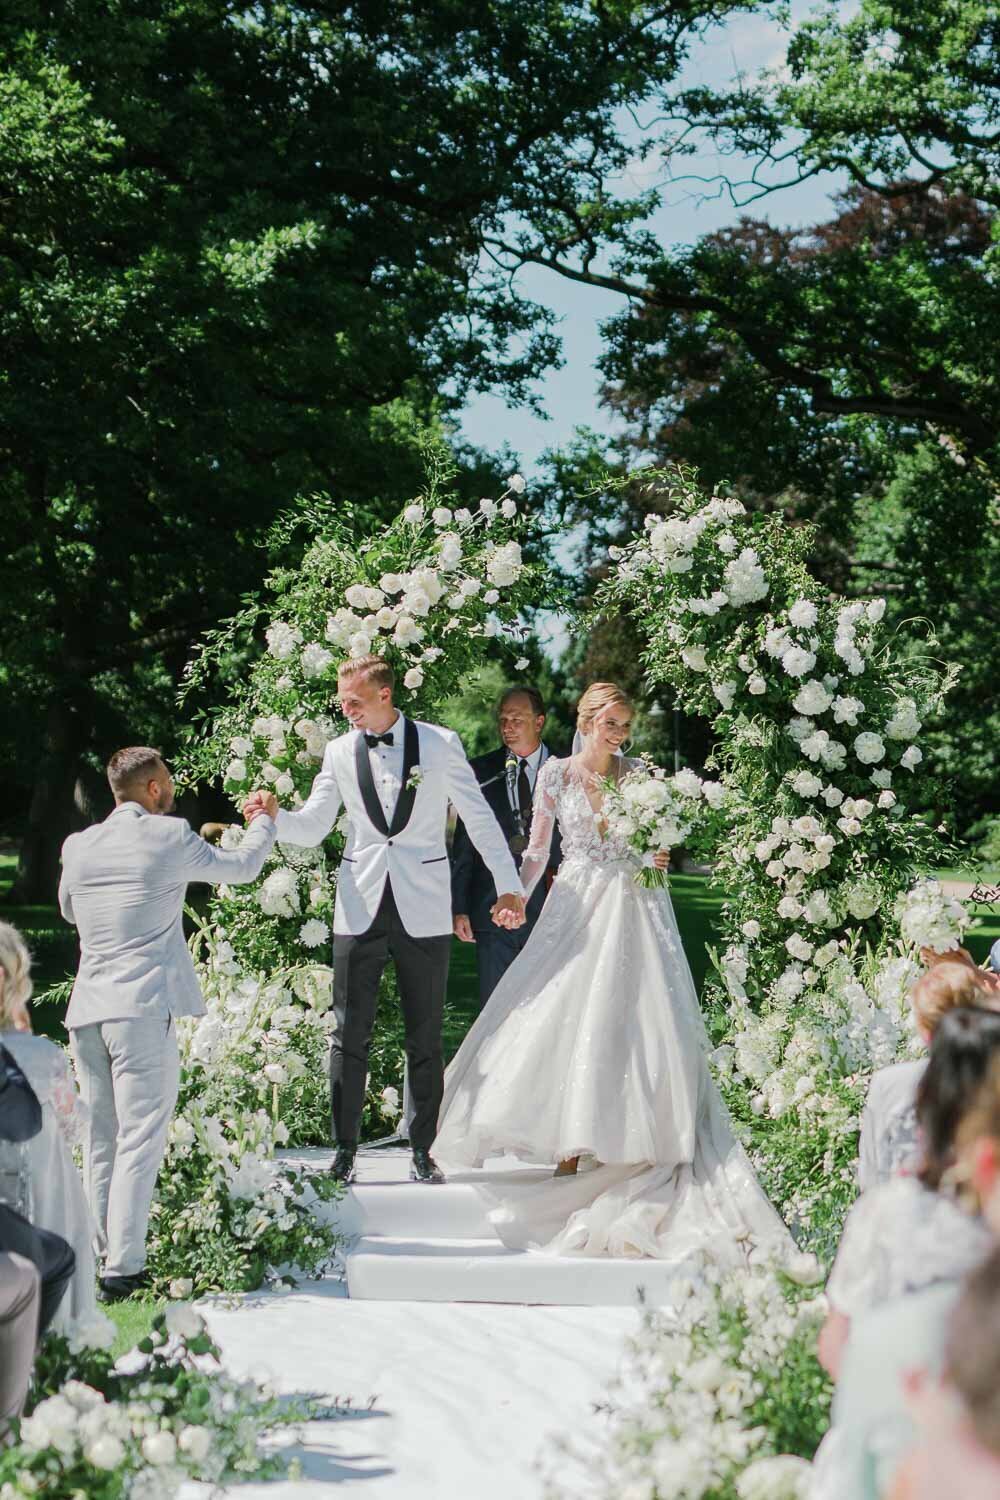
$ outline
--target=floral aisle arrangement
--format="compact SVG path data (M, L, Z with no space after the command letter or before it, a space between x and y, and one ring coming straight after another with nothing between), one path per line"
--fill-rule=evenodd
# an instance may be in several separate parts
M804 1287L766 1265L735 1273L722 1273L710 1261L689 1277L678 1277L671 1289L671 1312L645 1311L638 1335L630 1341L622 1373L601 1409L606 1422L596 1445L575 1440L563 1446L559 1479L549 1483L550 1500L571 1495L577 1500L806 1500L811 1457L826 1427L831 1387L815 1356L816 1337L825 1312L825 1299L812 1288L820 1269L810 1256L796 1269Z
M66 1336L50 1336L41 1347L31 1398L14 1445L0 1454L0 1500L43 1497L47 1500L172 1500L187 1480L200 1480L213 1485L276 1477L292 1469L281 1450L263 1443L279 1429L294 1426L319 1413L312 1403L291 1404L254 1380L238 1381L225 1372L200 1314L187 1303L176 1302L155 1318L151 1332L124 1365L114 1363L110 1351L116 1336L115 1324L101 1314L75 1325Z
M905 999L919 945L894 908L922 868L941 862L942 836L911 810L912 789L921 764L920 732L953 678L930 658L900 653L883 629L884 600L827 598L804 564L812 538L808 527L789 528L779 515L749 514L739 500L723 494L705 496L688 470L642 474L662 513L648 516L643 534L612 552L613 568L600 598L605 610L632 609L647 635L646 662L651 680L669 685L680 701L714 720L729 825L716 851L718 884L726 891L727 946L717 958L718 982L708 992L719 1079L760 1169L794 1229L823 1253L830 1253L853 1193L860 1087L871 1070L890 1061L909 1045Z
M652 866L653 857L659 852L675 849L687 841L703 821L706 809L719 810L725 801L725 789L720 783L703 779L687 768L670 776L645 757L619 780L608 777L604 783L603 820L609 831L625 839L644 862L636 877L637 883L651 889L668 885L668 873Z

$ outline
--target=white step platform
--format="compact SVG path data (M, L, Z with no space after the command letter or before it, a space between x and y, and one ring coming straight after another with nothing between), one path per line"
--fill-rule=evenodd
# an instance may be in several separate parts
M502 1191L504 1183L529 1183L551 1177L551 1170L527 1167L505 1157L478 1171L465 1168L450 1173L444 1185L413 1184L409 1180L409 1153L399 1147L359 1152L357 1179L340 1202L316 1207L347 1239L344 1259L349 1296L354 1300L577 1306L635 1307L642 1296L650 1305L665 1305L677 1267L671 1263L637 1259L608 1259L581 1256L559 1257L504 1248L489 1222L489 1200L477 1187L487 1179L492 1192ZM316 1169L329 1165L331 1151L286 1153L291 1161Z

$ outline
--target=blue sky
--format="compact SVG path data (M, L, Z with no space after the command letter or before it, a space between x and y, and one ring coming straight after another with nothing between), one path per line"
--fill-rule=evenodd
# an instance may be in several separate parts
M557 313L565 360L563 367L547 374L540 388L548 421L528 410L509 407L500 395L475 398L468 406L461 423L463 433L475 443L493 451L506 442L518 456L528 478L544 450L564 444L580 424L605 432L613 430L608 416L598 406L600 323L623 306L623 299L613 294L572 283L540 267L528 267L519 274L521 292ZM743 15L717 28L695 48L683 75L684 83L723 84L740 72L751 74L783 62L789 34L767 16ZM702 183L675 181L664 188L662 205L651 222L665 244L686 245L708 232L734 223L739 213L726 192L706 199L715 189ZM746 211L775 224L789 226L817 222L827 215L831 195L843 182L828 175L760 200ZM750 163L731 156L723 160L708 150L679 164L678 171L710 178L723 170L733 179L749 171ZM792 26L800 23L813 6L797 0L791 6Z

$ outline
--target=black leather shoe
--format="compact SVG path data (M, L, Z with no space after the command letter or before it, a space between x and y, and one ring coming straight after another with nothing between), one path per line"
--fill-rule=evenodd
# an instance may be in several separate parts
M434 1184L442 1184L447 1180L426 1148L414 1148L410 1172L410 1181Z
M125 1300L149 1287L150 1279L146 1270L132 1275L116 1275L100 1277L97 1296L99 1302L107 1304Z
M356 1169L356 1155L357 1147L353 1144L339 1144L335 1156L328 1170L330 1176L346 1185L354 1180Z

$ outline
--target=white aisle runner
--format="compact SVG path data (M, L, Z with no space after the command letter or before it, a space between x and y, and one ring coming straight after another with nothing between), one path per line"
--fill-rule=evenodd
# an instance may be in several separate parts
M353 1413L308 1429L301 1480L241 1487L230 1493L254 1500L316 1500L326 1495L365 1496L369 1500L540 1500L544 1486L536 1461L554 1451L552 1441L594 1428L593 1409L619 1366L626 1338L637 1327L636 1286L657 1280L655 1263L566 1260L507 1252L493 1237L471 1172L452 1174L446 1187L408 1184L408 1156L401 1152L373 1152L359 1157L359 1182L333 1213L354 1247L347 1256L347 1286L332 1278L280 1295L252 1295L237 1307L211 1306L204 1310L228 1366L235 1374L267 1373L282 1392L351 1400ZM208 1493L200 1486L188 1485L185 1500ZM301 1153L313 1162L329 1160L329 1152ZM500 1164L523 1177L527 1169Z

